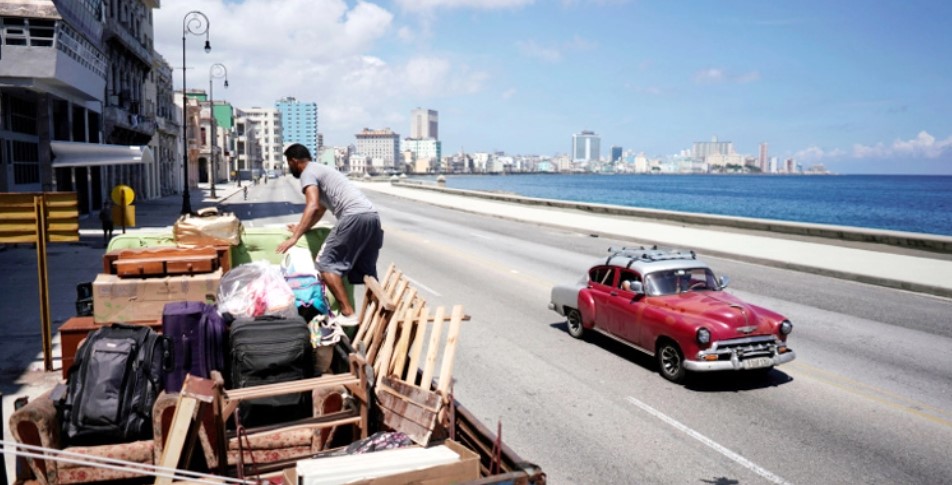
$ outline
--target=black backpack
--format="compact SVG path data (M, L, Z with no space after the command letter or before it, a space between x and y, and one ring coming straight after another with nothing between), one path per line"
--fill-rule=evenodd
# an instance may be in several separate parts
M68 373L65 399L61 401L63 435L71 444L92 444L104 442L123 442L147 438L152 430L152 409L157 396L163 389L164 374L171 366L171 347L169 340L146 326L114 324L92 332L78 351Z

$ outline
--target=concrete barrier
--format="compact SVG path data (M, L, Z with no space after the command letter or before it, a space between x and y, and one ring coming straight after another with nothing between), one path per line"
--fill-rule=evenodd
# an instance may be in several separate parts
M695 225L724 227L848 241L880 244L939 253L952 253L952 237L946 236L845 226L793 222L662 210L611 205L526 197L511 194L446 188L420 181L401 180L391 182L396 186L424 190L438 191L448 194L480 198L506 202L576 210L600 214L676 222Z

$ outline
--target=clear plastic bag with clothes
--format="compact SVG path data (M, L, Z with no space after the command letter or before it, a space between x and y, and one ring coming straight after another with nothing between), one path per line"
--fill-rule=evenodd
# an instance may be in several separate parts
M218 304L220 313L229 313L235 317L253 318L264 315L273 315L291 318L298 315L294 293L286 281L279 266L263 261L256 261L232 268L221 279L218 294Z

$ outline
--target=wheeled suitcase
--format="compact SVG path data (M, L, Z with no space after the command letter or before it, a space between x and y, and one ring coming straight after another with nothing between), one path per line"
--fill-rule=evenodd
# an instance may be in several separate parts
M292 318L269 316L262 316L252 319L239 318L231 324L230 335L230 388L241 388L298 380L313 376L313 349L310 343L308 325L301 316ZM239 418L244 426L256 426L309 417L312 413L310 392L298 393L243 401L239 408Z
M162 322L162 333L172 341L174 362L171 370L165 375L165 390L171 393L179 392L188 373L203 378L209 378L212 370L216 370L225 373L225 360L227 330L223 319L214 306L197 301L180 301L168 303L163 307Z

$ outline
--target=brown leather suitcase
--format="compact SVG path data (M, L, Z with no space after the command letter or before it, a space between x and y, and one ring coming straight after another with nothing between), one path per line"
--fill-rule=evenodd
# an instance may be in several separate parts
M111 261L112 273L122 278L135 277L156 277L173 275L210 273L220 268L219 254L215 247L183 248L169 248L133 249L120 250L115 260Z

